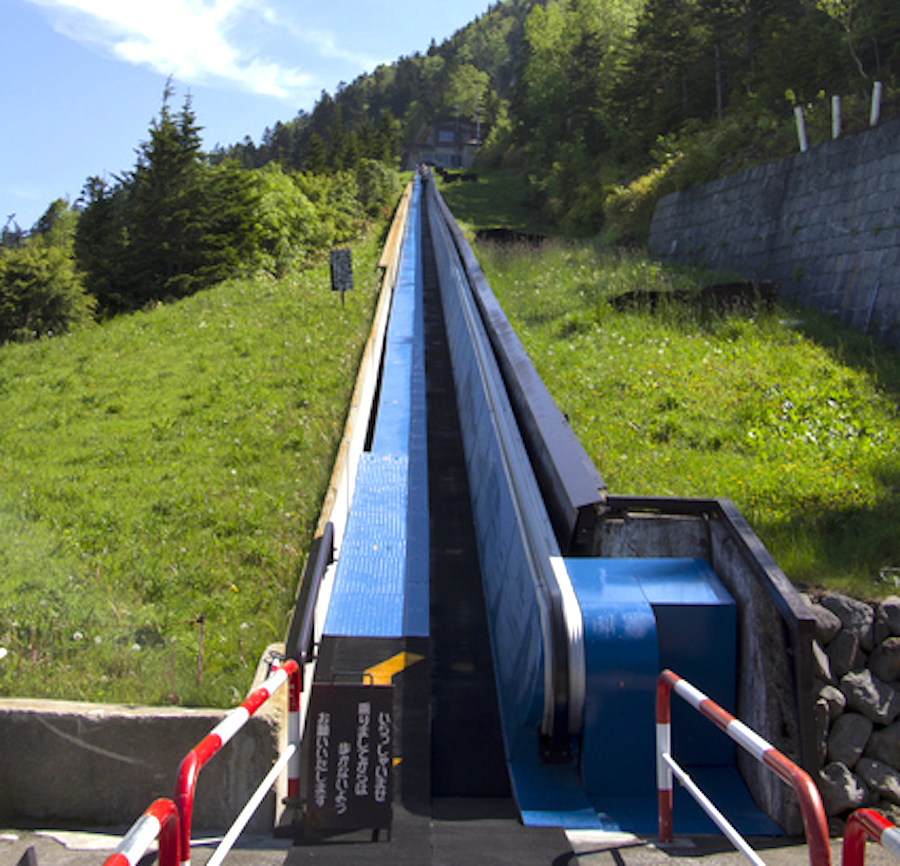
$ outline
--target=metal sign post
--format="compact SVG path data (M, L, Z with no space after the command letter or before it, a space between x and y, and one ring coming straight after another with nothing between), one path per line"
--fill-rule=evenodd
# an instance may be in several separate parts
M392 817L393 757L393 686L354 685L315 683L312 688L309 712L310 727L308 764L307 828L311 830L390 830Z
M344 293L353 290L352 256L349 248L331 250L330 255L330 262L332 291L340 291L342 306L344 305Z

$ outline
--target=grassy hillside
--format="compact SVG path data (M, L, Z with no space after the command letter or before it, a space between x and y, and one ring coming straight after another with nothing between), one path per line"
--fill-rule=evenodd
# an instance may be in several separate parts
M535 364L613 494L731 497L790 578L798 583L841 588L865 597L895 593L900 579L900 495L900 357L872 341L808 311L781 307L769 313L720 315L690 303L663 302L658 309L616 309L608 302L623 292L678 289L690 295L716 275L678 270L637 255L614 253L586 244L559 244L537 250L481 247L477 253L491 284Z
M452 182L440 184L442 195L462 228L472 234L480 229L503 227L523 232L542 233L549 231L550 227L542 217L536 205L534 194L525 175L516 171L494 170L480 173L474 182Z
M159 703L229 705L240 698L262 647L283 637L295 583L317 518L376 297L378 244L374 237L355 250L355 290L343 308L330 291L326 266L277 280L233 280L172 305L141 312L65 337L0 348L0 645L0 694ZM585 244L549 244L542 249L478 250L486 273L546 382L613 492L732 497L792 580L873 595L895 591L900 559L896 543L900 504L900 359L871 342L809 313L782 308L767 316L717 316L688 305L616 312L609 297L641 288L694 290L709 278ZM452 209L471 230L500 223L535 228L510 176L497 191L488 178L444 190ZM503 216L504 202L515 202L515 216Z
M355 287L343 306L330 289L327 265L282 279L234 280L170 306L145 311L69 336L0 348L0 580L0 646L8 651L0 661L0 694L160 703L229 705L240 697L264 645L283 638L294 587L319 511L376 297L378 244L374 236L355 251Z

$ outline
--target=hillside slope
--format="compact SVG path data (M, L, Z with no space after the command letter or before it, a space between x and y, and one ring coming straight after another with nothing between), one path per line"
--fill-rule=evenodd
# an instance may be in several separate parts
M355 289L343 306L331 291L327 268L318 267L283 279L232 280L175 304L141 312L63 337L0 348L0 617L0 644L8 653L0 665L0 694L194 705L229 705L243 693L261 651L269 641L283 639L296 579L319 512L376 298L378 240L373 236L355 252Z

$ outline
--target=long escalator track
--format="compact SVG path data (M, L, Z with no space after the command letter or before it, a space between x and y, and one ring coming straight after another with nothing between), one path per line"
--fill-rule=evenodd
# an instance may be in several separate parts
M430 526L431 623L433 670L432 699L432 793L437 797L508 798L510 793L503 746L468 482L456 404L437 273L433 255L427 209L423 208L422 230L428 431Z
M509 398L509 374L518 381L527 358L499 369L508 352L507 322L491 312L491 296L471 253L436 191L422 178L416 179L390 306L373 437L359 461L316 671L317 683L348 672L364 678L390 667L397 739L392 845L365 848L365 863L549 863L569 850L563 830L653 832L657 797L653 784L653 686L661 664L711 682L710 693L734 694L735 604L698 550L625 557L562 555L517 417L540 419L524 425L555 467L562 415L537 392L526 394L533 412L516 414ZM691 764L732 789L731 751L714 754L705 735ZM568 496L569 486L550 485L566 494L558 513L574 516L585 499ZM694 733L679 719L680 743L687 755ZM324 854L321 862L341 862L340 844ZM562 521L565 539L578 534L576 521Z
M561 830L522 826L511 795L466 468L442 305L427 217L416 193L412 198L397 285L393 298L372 448L362 453L353 505L338 558L332 600L319 649L316 682L333 682L335 675L363 675L380 661L405 656L407 666L392 676L398 763L394 774L393 823L389 841L365 846L359 833L310 833L287 862L400 864L487 863L497 864L550 863L571 850ZM372 485L372 471L399 462L406 442L409 448L409 494L401 508L388 496L382 510L394 508L389 528L405 520L409 530L385 541L379 505L385 495L382 484ZM413 294L421 298L424 351L420 355L417 316L409 305ZM423 623L420 616L421 570L426 572L428 612ZM384 593L385 578L403 591ZM426 562L417 553L427 534ZM421 407L421 414L405 409L407 400ZM411 327L395 329L396 315ZM374 562L372 550L391 556ZM424 449L426 469L416 468ZM428 494L419 499L426 475Z

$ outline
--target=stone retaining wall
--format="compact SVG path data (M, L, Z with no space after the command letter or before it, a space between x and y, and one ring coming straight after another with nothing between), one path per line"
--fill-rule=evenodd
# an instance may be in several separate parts
M829 816L837 816L862 806L871 806L886 810L896 822L900 816L900 732L900 597L890 597L874 605L832 592L810 602L817 622L814 650L817 684L816 722L822 768L819 785Z
M677 261L736 271L747 279L776 282L782 295L797 303L836 316L854 328L874 334L890 345L900 344L900 120L854 136L826 143L790 158L726 177L700 187L672 194L659 201L653 219L648 246L653 254Z

